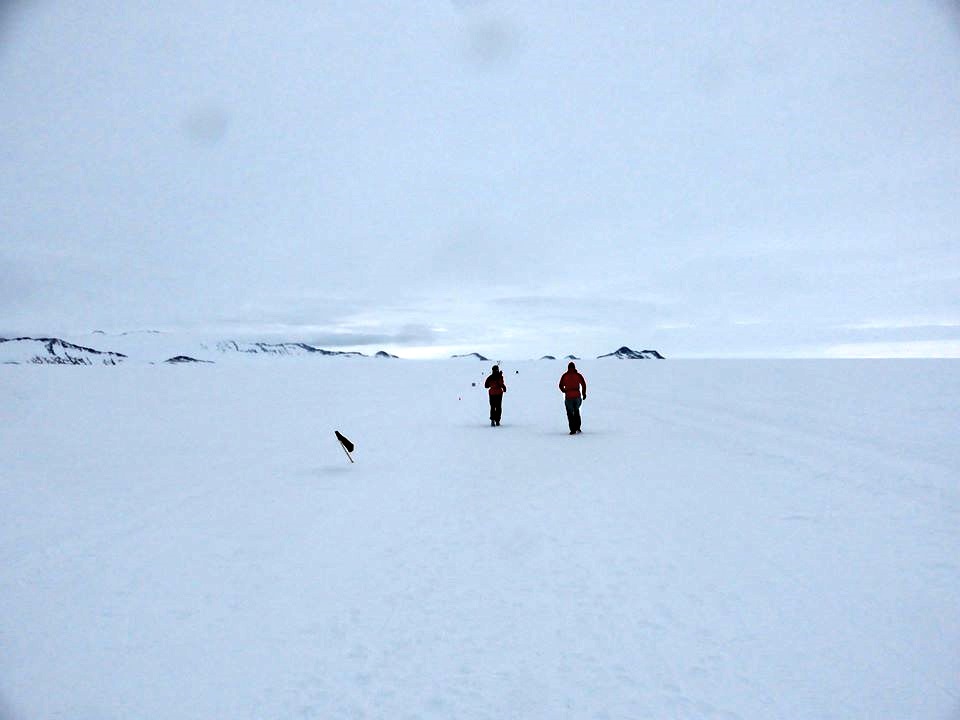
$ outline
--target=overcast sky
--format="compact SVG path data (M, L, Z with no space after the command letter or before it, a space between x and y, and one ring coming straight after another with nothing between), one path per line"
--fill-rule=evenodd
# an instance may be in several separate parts
M954 3L935 0L624 1L230 2L131 0L0 2L0 336L145 329L313 342L332 348L393 351L407 358L473 350L500 357L603 353L625 344L674 356L837 356L918 354L960 356L960 20Z

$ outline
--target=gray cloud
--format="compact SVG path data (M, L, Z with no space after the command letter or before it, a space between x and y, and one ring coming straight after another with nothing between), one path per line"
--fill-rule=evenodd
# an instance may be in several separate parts
M0 59L2 59L2 49L7 33L11 31L11 26L17 19L16 15L24 6L28 4L27 0L0 0Z
M470 21L466 32L467 38L466 42L468 57L481 68L487 70L509 65L524 48L523 36L520 27L505 16L493 16Z
M230 116L227 109L215 103L205 103L197 105L186 113L182 121L182 128L185 136L191 141L200 145L212 146L220 142L225 138L230 122Z
M313 344L324 347L344 347L392 345L423 345L430 344L435 341L437 336L436 332L429 328L415 325L409 325L395 332L377 333L345 332L311 335L309 341Z

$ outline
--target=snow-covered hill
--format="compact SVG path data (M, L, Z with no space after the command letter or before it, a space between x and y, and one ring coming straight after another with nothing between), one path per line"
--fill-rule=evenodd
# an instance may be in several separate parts
M590 386L581 436L567 435L557 362L510 363L502 427L490 428L477 365L450 361L344 362L326 374L307 357L174 368L127 363L108 372L63 373L8 366L0 374L0 704L4 720L59 718L459 718L772 718L953 720L960 711L960 446L960 378L956 362L727 362L578 363ZM357 444L352 466L333 434L336 428Z
M120 353L100 350L71 343L58 338L42 338L21 337L10 339L0 339L0 364L45 364L68 365L116 365L127 359L126 355Z

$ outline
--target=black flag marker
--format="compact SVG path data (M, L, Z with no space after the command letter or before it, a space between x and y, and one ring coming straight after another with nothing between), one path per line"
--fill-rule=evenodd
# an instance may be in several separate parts
M354 451L355 445L346 437L339 432L335 430L335 434L338 440L345 451L352 464L354 462L350 453Z

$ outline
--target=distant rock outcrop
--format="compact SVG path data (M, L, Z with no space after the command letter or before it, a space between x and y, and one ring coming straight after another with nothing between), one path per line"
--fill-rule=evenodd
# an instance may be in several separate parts
M12 339L0 339L0 361L4 364L22 364L93 365L97 364L116 365L126 360L127 356L121 353L99 350L70 343L58 338L41 338L21 337Z
M163 361L165 363L170 364L193 363L204 363L213 364L213 361L197 359L189 356L179 355Z
M580 358L574 355L571 354L566 356L565 355L564 359L571 360L579 360Z
M456 355L452 355L451 358L456 359L477 359L483 361L489 361L489 359L476 352L472 352L474 353Z
M605 358L628 359L665 359L660 353L654 350L647 350L635 351L626 346L622 347L611 353L599 356L598 359Z
M394 359L399 359L398 356L388 353L385 351L378 351L374 356L375 358Z
M545 355L540 358L542 360L556 360L556 357L551 355Z

